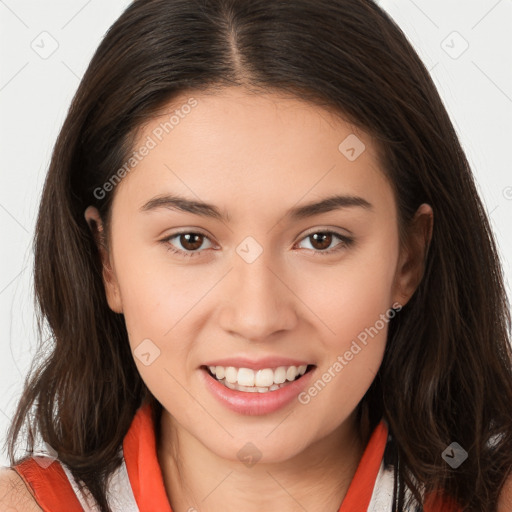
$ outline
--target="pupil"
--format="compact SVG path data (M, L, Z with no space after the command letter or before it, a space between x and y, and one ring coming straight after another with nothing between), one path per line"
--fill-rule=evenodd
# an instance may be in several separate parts
M181 239L182 246L188 250L193 250L197 249L202 245L202 241L201 239L202 235L198 234L192 234L188 233L190 234L182 234L180 238L185 239L184 243ZM189 240L193 238L198 238L199 242L196 241L195 243Z
M331 243L332 235L328 233L315 233L313 236L314 241L317 242L321 239L321 246L316 248L320 249L324 249L328 248ZM327 240L327 244L325 244L326 239Z

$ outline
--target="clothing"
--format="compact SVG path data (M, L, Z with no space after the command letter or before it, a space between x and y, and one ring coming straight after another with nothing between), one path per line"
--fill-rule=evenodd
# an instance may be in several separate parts
M109 502L114 512L172 512L166 493L156 450L155 427L152 417L151 405L147 404L139 408L122 443L123 462L109 480L108 491ZM383 454L390 439L386 422L382 420L374 430L365 449L355 474L338 512L387 512L392 510L392 502L394 479L394 472L384 465ZM82 493L68 468L57 459L46 468L33 458L29 458L13 468L20 475L42 509L46 512L99 512L93 499L86 491ZM451 512L455 510L446 504L437 504L424 508L425 512Z

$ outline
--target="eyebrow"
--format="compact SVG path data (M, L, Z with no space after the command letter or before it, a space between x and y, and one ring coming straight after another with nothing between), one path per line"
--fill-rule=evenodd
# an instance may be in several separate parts
M227 222L231 221L231 216L226 212L222 212L214 205L200 201L192 200L177 195L167 194L154 197L144 204L140 209L141 212L153 211L161 208L186 212ZM294 207L286 212L285 217L291 220L298 220L343 208L360 207L367 210L373 210L373 205L363 198L358 196L350 195L332 195L321 200Z

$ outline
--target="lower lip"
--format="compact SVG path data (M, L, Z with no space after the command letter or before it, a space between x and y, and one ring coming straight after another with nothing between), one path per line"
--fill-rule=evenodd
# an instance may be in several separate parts
M240 414L251 415L262 415L269 414L282 408L292 402L308 384L315 369L313 368L298 379L283 387L277 390L263 393L257 392L246 392L230 389L222 384L209 374L206 369L201 368L201 373L207 387L215 397L219 401L228 408Z

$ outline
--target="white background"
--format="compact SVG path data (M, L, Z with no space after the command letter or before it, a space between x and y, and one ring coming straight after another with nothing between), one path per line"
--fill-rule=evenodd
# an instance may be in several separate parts
M107 29L130 2L126 0L45 0L0 0L0 318L0 442L4 441L6 428L15 408L36 344L33 302L32 265L32 241L39 199L52 148L82 74ZM499 244L510 297L512 242L512 176L510 158L512 136L512 0L380 0L380 5L388 11L402 28L429 69L444 101L471 164ZM0 454L0 465L8 465L5 454ZM51 56L43 55L57 46Z

